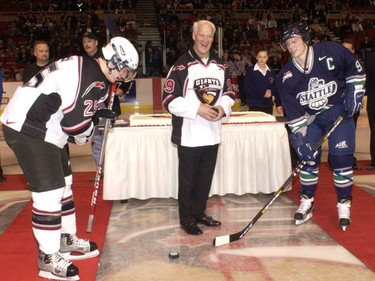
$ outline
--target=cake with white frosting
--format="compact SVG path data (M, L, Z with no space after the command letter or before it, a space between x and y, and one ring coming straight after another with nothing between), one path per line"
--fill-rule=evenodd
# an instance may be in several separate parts
M263 112L253 111L241 111L239 112L232 112L232 113L229 117L229 118L223 121L223 124L233 124L252 123L273 122L277 121L276 120L275 116Z
M229 118L224 121L223 120L223 124L241 124L252 123L271 122L275 122L276 120L275 116L261 112L247 111L242 111L240 112L232 112ZM130 126L171 126L171 114L164 113L162 114L137 114L131 115L129 119L130 123Z
M131 115L129 119L130 123L130 126L170 126L171 124L171 114L170 114L164 113L166 114L137 114Z

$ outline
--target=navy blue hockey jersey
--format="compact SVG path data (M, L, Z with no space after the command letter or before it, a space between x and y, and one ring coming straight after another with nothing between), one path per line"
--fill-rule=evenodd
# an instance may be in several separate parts
M309 54L308 68L304 70L293 60L289 61L282 69L279 74L277 80L278 93L285 111L287 119L292 127L298 123L302 125L308 116L317 114L337 104L342 101L348 83L353 84L356 90L362 90L365 80L364 70L359 62L346 48L335 42L323 42L310 47Z

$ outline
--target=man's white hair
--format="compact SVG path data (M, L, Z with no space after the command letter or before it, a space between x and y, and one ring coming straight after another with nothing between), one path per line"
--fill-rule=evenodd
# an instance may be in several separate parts
M194 21L193 28L193 33L194 35L198 33L199 27L203 25L208 25L212 28L213 34L214 35L216 31L216 27L215 26L211 21L205 20L200 20L195 22Z

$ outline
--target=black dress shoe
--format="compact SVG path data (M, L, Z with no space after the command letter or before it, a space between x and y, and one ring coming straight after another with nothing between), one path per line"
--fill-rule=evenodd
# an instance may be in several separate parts
M356 163L354 163L352 168L354 169L352 170L361 170L360 166Z
M220 226L221 224L221 222L214 219L212 217L206 216L207 217L199 218L198 217L197 222L205 225L211 227L216 226Z
M203 231L193 222L189 222L191 223L186 223L181 225L181 228L187 233L193 235L198 235L203 234Z
M93 177L88 180L91 182L95 182L96 178L96 176ZM101 175L100 177L100 181L103 180L104 176L105 175Z

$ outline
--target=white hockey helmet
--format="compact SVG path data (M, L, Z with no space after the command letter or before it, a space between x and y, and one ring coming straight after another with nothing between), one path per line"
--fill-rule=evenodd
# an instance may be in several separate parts
M107 67L110 61L114 67L112 68L109 67L110 70L116 69L118 72L125 68L129 70L128 80L132 80L136 75L138 66L139 58L138 52L130 41L123 37L113 37L110 41L106 46L102 48L103 55L107 62Z

